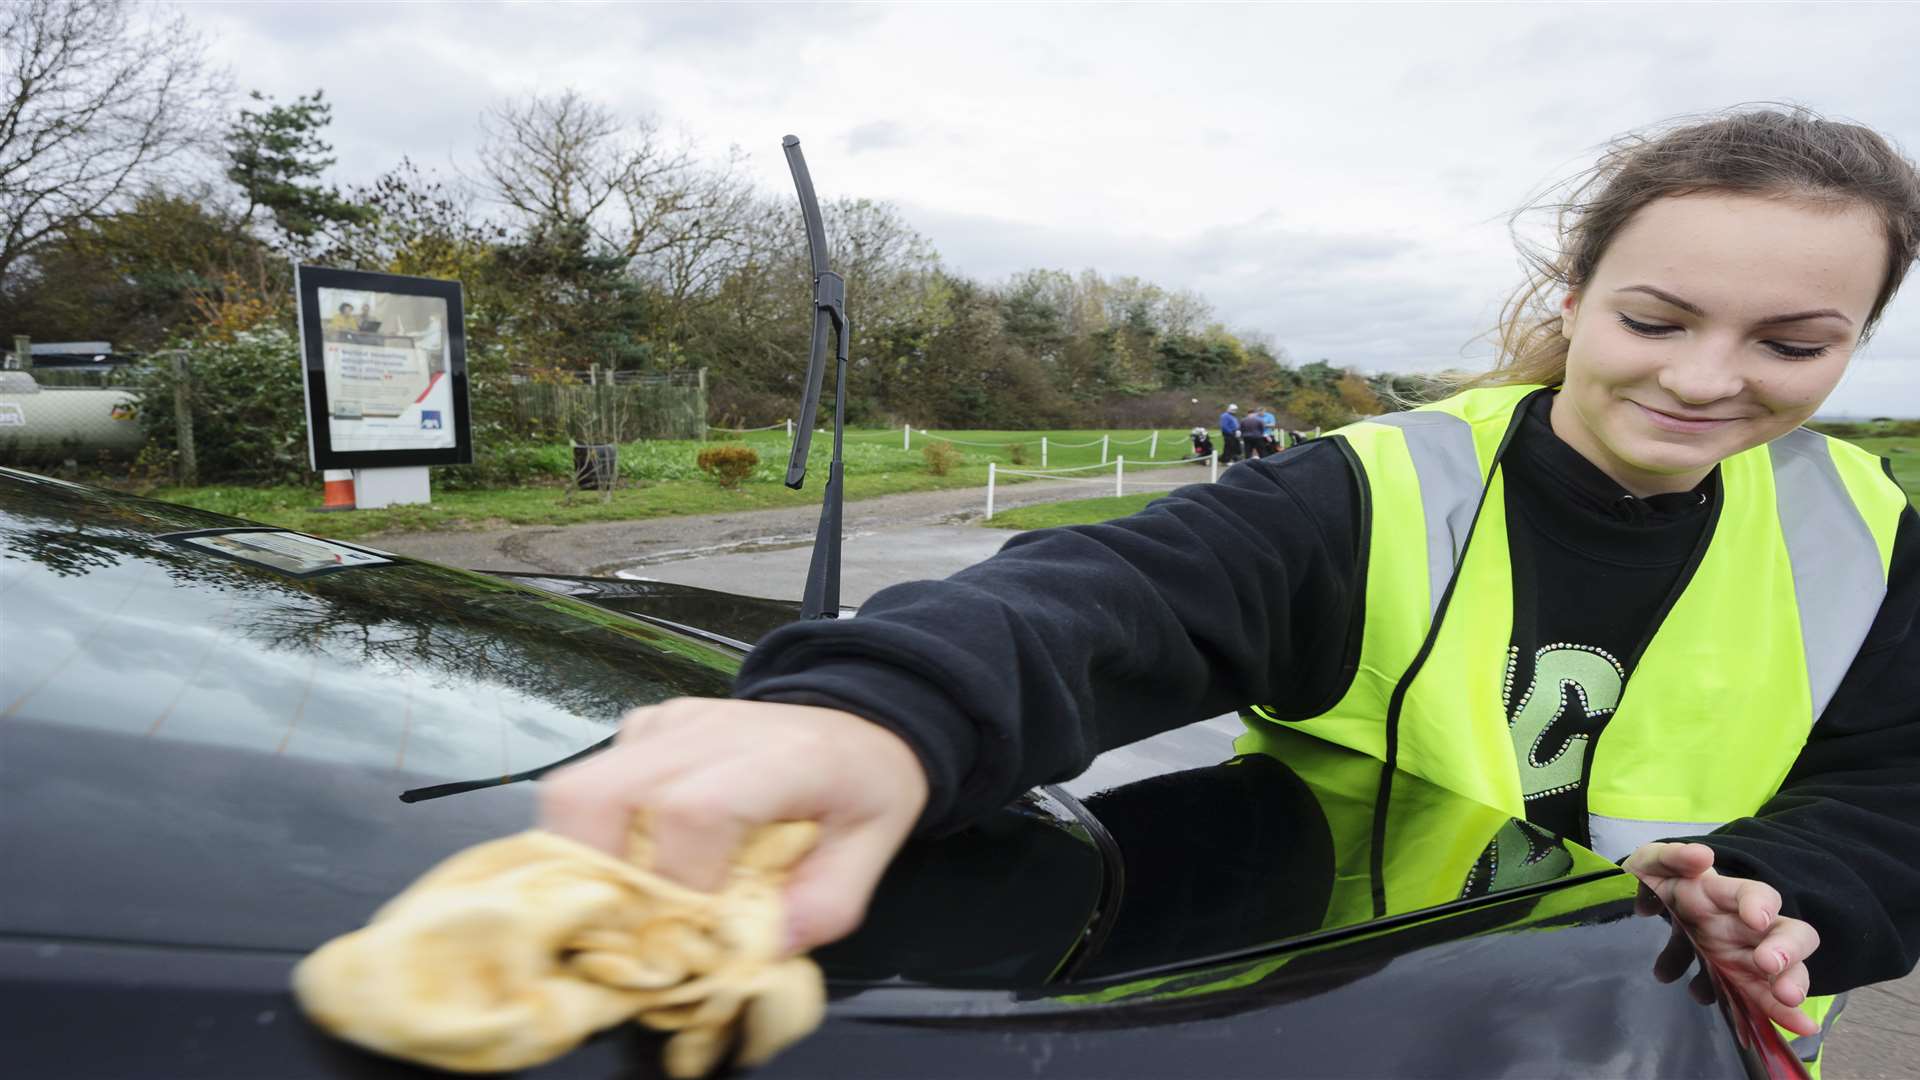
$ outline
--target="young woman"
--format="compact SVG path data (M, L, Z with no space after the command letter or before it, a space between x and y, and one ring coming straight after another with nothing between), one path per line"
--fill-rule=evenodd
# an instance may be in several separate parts
M680 700L630 714L615 747L544 785L549 827L615 852L633 811L651 814L662 864L692 884L712 884L746 828L783 817L821 819L825 839L791 885L794 944L815 946L851 931L885 865L911 830L952 827L1033 785L1078 773L1099 751L1244 706L1254 742L1267 725L1292 727L1357 748L1618 858L1660 896L1737 988L1793 1034L1814 1036L1821 995L1905 974L1920 949L1920 519L1874 458L1801 428L1832 390L1913 263L1920 230L1920 175L1876 133L1795 110L1744 110L1615 143L1561 210L1558 249L1542 256L1503 317L1501 366L1441 403L1367 421L1177 493L1120 522L1020 535L996 557L944 581L901 584L873 596L856 620L786 626L745 662L732 701Z

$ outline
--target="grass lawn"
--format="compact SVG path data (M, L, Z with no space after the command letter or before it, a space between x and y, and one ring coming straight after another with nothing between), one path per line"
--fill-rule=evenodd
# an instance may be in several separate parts
M1859 446L1890 461L1895 478L1907 492L1910 500L1920 508L1920 437L1865 437L1852 440Z
M775 430L704 442L647 439L621 446L620 484L607 504L591 491L563 500L571 453L562 445L519 450L533 479L526 483L491 489L455 489L436 481L430 505L331 513L317 512L323 497L317 474L310 485L269 487L218 485L158 488L149 493L154 497L300 531L351 539L377 532L492 528L513 525L554 525L818 505L831 454L831 436L816 432L810 447L806 485L798 493L783 486L789 444L784 432ZM1154 434L1145 430L1048 431L941 431L935 436L915 430L909 450L899 430L855 430L845 433L846 493L849 500L906 492L985 487L989 462L1013 468L1039 468L1041 437L1048 438L1047 463L1052 469L1101 462L1100 437L1109 436L1109 455L1145 460ZM741 442L757 450L761 464L737 490L726 490L700 472L695 462L700 449ZM923 448L931 441L949 442L956 456L945 476L934 473ZM1163 430L1158 435L1163 458L1186 451L1185 430ZM1030 482L1028 477L1003 476L1000 483Z
M1137 512L1164 491L1136 495L1072 500L1016 508L997 514L992 520L977 523L985 526L1020 530L1102 522ZM1920 508L1920 437L1863 435L1849 440L1890 462L1896 479L1906 491L1911 502Z
M1101 522L1137 512L1166 492L1155 492L1073 500L1025 506L997 512L992 519L976 522L987 527L1022 530Z

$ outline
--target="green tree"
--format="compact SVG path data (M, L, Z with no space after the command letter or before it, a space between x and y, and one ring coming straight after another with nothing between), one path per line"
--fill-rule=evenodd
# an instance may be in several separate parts
M279 268L251 237L236 233L233 219L204 188L173 192L155 189L141 195L121 210L73 225L41 246L23 271L10 276L0 294L0 324L39 339L106 339L120 351L146 351L208 319L235 294L258 295Z
M334 227L367 222L374 212L343 197L336 187L319 184L318 177L336 161L329 156L332 147L319 136L331 120L331 106L324 102L321 90L298 97L290 104L272 104L270 99L256 90L249 96L264 109L242 109L226 135L227 178L239 186L247 201L240 221L250 223L256 210L268 210L287 250L305 250L318 235Z
M1349 422L1355 417L1353 411L1332 391L1316 387L1307 387L1296 392L1285 400L1284 409L1304 422L1323 429L1340 426Z

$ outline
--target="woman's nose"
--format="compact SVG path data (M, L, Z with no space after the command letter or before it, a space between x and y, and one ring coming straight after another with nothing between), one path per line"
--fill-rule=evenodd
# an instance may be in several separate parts
M1702 341L1695 345L1677 347L1659 373L1659 385L1679 401L1689 404L1706 404L1738 395L1745 386L1736 344Z

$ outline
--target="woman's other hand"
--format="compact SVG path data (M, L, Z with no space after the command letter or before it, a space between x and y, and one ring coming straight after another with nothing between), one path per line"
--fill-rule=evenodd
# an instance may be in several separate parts
M1656 962L1656 975L1669 983L1684 973L1695 950L1723 977L1723 981L1779 1026L1800 1035L1815 1035L1819 1026L1798 1008L1808 995L1809 973L1804 961L1819 947L1819 935L1809 923L1780 915L1781 898L1776 889L1760 881L1720 875L1713 869L1714 851L1704 844L1655 842L1642 845L1623 863L1686 929L1685 939L1676 925L1675 940ZM1701 984L1703 972L1692 989L1696 997L1711 1000L1710 987Z
M829 708L720 699L681 698L629 712L612 747L548 776L539 783L542 827L610 853L623 856L632 817L644 812L655 847L655 870L696 889L711 890L721 885L729 860L747 833L758 825L787 820L817 820L821 830L816 848L795 867L787 888L789 947L798 952L838 939L858 926L881 875L912 829L929 797L924 769L914 751L899 736L859 716Z

